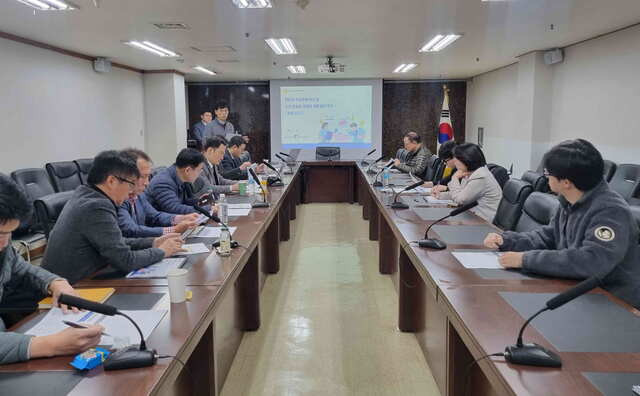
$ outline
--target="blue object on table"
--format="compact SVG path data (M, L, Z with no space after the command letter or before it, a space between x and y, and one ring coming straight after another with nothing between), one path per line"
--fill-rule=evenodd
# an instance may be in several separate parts
M106 359L110 353L109 351L103 348L96 347L76 356L71 363L73 367L79 370L90 370L102 364Z

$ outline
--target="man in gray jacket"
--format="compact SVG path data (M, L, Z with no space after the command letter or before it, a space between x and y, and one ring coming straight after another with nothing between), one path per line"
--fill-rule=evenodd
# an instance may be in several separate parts
M156 238L124 238L118 224L117 210L135 188L139 173L135 160L130 156L118 151L104 151L94 158L94 162L87 179L88 184L77 187L72 197L62 211L50 235L43 262L43 268L66 278L73 284L87 277L102 268L108 265L125 273L153 264L182 250L179 234L169 234Z
M33 289L35 295L42 297L46 295L52 295L55 306L60 294L76 294L67 281L43 269L24 261L21 256L17 254L11 245L11 234L19 225L21 220L30 219L31 208L26 196L13 181L4 175L0 174L0 303L8 291L16 287ZM92 326L86 329L79 329L69 328L53 335L36 337L18 333L6 332L4 322L0 318L0 364L5 364L24 361L34 358L73 354L77 354L97 345L101 338L102 326ZM62 306L63 310L67 310L67 306Z
M502 236L492 233L485 238L485 245L490 248L499 248L503 252L499 263L506 268L520 268L524 271L559 278L584 279L594 276L600 277L602 287L634 306L640 309L640 251L638 243L639 230L626 201L617 193L611 190L603 178L604 163L601 155L591 143L582 139L564 142L554 147L545 155L544 166L551 190L558 194L561 206L549 225L537 230L522 233L505 232Z
M404 135L403 140L404 147L408 153L404 162L396 158L394 162L394 167L405 173L410 173L418 177L422 177L426 170L429 158L431 158L432 154L421 141L421 137L415 132L409 132Z

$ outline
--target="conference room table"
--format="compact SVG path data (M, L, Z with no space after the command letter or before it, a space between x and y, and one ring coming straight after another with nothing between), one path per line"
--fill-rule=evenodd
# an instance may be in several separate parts
M487 232L499 230L470 212L446 220L433 228L429 235L449 242L447 249L439 251L421 248L413 242L424 237L425 228L451 209L441 205L428 203L423 194L407 193L398 197L372 185L376 172L357 161L305 161L293 169L293 174L284 176L286 186L269 189L270 208L254 208L248 216L232 219L229 226L238 227L232 238L241 244L228 258L213 253L190 256L184 266L189 269L187 286L194 294L190 302L169 305L165 297L152 309L170 309L148 340L148 345L162 354L175 356L186 364L186 369L176 360L161 360L153 367L107 372L98 367L82 377L72 389L71 394L112 394L121 391L134 395L161 394L219 394L244 332L258 329L260 325L260 291L267 276L280 270L279 243L290 238L289 222L296 218L296 205L305 202L344 202L362 205L362 217L369 222L369 239L378 241L379 255L378 267L381 275L390 277L398 293L398 327L400 331L414 333L443 396L482 395L597 395L632 394L630 384L640 383L640 327L635 333L638 311L599 288L566 306L580 308L543 313L524 332L524 342L535 342L558 353L564 362L562 368L544 368L512 365L499 356L472 362L488 354L504 351L505 346L514 344L520 328L530 314L541 308L546 299L575 285L575 280L548 279L500 269L467 269L452 255L454 251L483 251L482 240ZM166 279L129 279L103 272L75 286L80 287L115 287L118 294L129 296L135 293L167 293ZM70 375L69 357L51 358L0 367L0 390L6 375L54 375L61 372ZM397 187L410 184L410 176L394 173L390 181ZM410 209L394 209L389 206L394 197L406 203ZM15 326L23 329L38 318L34 315ZM233 197L238 202L246 202L246 197ZM50 391L54 395L67 393Z

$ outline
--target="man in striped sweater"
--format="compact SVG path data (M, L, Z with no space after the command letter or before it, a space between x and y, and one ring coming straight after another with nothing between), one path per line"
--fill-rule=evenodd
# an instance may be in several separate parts
M432 154L421 141L421 137L415 132L412 131L405 134L403 138L404 147L408 153L404 162L397 159L394 162L394 167L405 173L411 173L418 177L422 177L426 170L428 161Z

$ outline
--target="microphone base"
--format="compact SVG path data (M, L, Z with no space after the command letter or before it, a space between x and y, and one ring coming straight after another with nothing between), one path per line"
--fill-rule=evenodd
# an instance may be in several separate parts
M283 187L284 185L285 184L281 181L278 181L274 182L268 185L271 187Z
M422 248L427 248L437 250L441 250L446 249L447 245L446 243L438 239L424 239L418 241L418 246Z
M369 169L365 172L368 174L376 174L377 172L375 170Z
M155 350L141 350L136 346L131 346L124 349L114 352L110 355L107 358L104 362L104 370L110 371L111 370L115 370L135 368L146 367L154 365L157 360L157 354Z
M410 206L404 203L395 201L389 206L394 209L408 209L409 207Z
M375 187L381 187L383 186L382 182L378 181L374 182L372 185Z
M361 161L360 165L363 166L368 166L369 164L369 162L362 160L364 161Z
M534 343L531 344L525 344L520 347L516 345L509 346L505 348L505 359L511 363L521 365L545 367L562 367L562 359L554 352Z
M256 202L252 203L252 208L266 208L270 206L268 202Z

